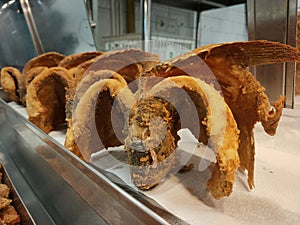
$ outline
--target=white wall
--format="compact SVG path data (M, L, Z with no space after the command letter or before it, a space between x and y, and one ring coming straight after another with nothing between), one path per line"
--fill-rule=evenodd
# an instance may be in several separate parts
M194 42L196 25L196 12L194 11L177 8L155 3L152 4L151 23L151 31L152 39L162 39L167 41L180 42L188 48L194 48L195 44ZM127 34L126 27L127 12L125 2L121 0L120 3L123 3L122 10L120 14L121 22L121 27L123 28L119 34L114 37L113 31L112 10L112 0L98 0L97 11L95 15L97 19L96 36L96 45L102 50L108 50L105 43L111 39L112 43L126 41L126 37L129 41L132 39L141 38L142 22L140 12L140 4L137 0L135 3L135 34Z
M229 42L234 41L244 41L248 40L248 35L246 23L246 13L245 4L240 4L234 6L223 8L214 9L201 12L200 17L199 43L199 46L204 45L215 43Z
M198 39L198 46L213 43L218 43L230 41L241 41L248 40L248 34L246 24L246 19L245 4L235 5L235 6L204 11L200 15L200 27ZM188 10L181 9L160 4L153 3L152 6L151 23L152 37L154 40L158 38L170 41L180 40L187 43L186 48L194 48L194 41L196 29L196 12ZM98 16L96 34L96 40L97 46L103 44L103 38L113 36L112 27L111 0L102 0L98 2ZM135 7L135 24L136 34L140 34L141 32L140 3L136 2ZM125 6L121 16L124 29L126 27L126 8ZM123 30L120 35L124 36L122 39L126 38L126 30ZM130 39L132 35L127 37Z

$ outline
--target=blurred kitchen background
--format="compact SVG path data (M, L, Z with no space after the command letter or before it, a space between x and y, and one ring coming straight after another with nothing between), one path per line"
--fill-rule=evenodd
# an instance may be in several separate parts
M63 0L0 0L0 68L8 65L21 69L28 60L39 54L50 51L56 51L67 55L87 51L107 51L122 47L126 42L142 40L161 40L175 43L187 49L193 49L203 45L234 41L244 41L258 39L264 39L288 44L296 46L298 0L175 0ZM266 88L270 95L271 100L277 99L279 94L287 95L287 105L292 107L293 103L295 72L295 63L288 63L270 67L253 68L253 72ZM174 55L174 50L170 49L169 56ZM269 72L275 75L270 79Z
M94 31L97 38L95 41L97 48L104 50L110 50L118 47L128 40L141 40L143 31L143 22L150 23L150 40L164 40L176 43L186 48L191 49L210 43L216 43L235 40L248 40L246 21L246 7L245 0L235 0L229 1L225 0L209 1L182 0L180 1L167 1L163 0L151 1L117 0L103 0L98 2L94 15L95 20L99 22ZM143 13L143 8L145 3L152 8L149 14Z

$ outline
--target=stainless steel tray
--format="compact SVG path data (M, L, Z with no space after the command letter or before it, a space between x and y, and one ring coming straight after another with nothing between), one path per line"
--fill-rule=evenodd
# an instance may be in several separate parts
M24 225L33 225L35 224L26 207L21 199L12 182L5 169L2 164L0 171L2 175L2 183L8 186L10 190L9 197L12 201L11 205L13 206L18 213L21 219L21 224Z
M34 125L21 116L4 101L0 98L0 159L15 188L15 189L26 208L34 224L70 224L74 225L79 224L185 224L185 222L179 219L154 202L143 195L121 184L115 184L108 177L112 175L97 169L76 157L55 140L43 132Z

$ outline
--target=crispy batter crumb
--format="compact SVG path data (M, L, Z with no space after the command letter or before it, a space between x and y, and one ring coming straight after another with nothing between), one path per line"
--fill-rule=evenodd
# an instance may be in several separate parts
M193 169L194 168L194 164L192 163L188 165L184 165L179 171L179 173L184 173L189 171Z

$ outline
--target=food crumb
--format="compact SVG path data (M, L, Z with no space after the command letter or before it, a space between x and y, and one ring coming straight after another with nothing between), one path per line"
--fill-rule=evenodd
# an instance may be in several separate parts
M181 173L182 173L192 170L194 168L194 164L190 163L192 164L186 165L185 165L178 171Z

